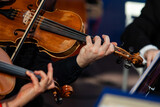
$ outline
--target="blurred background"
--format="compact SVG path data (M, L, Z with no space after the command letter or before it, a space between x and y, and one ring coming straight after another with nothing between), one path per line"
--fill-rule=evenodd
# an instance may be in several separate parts
M73 95L69 98L64 99L62 104L58 105L54 102L54 100L52 96L45 93L44 94L44 99L47 107L53 106L56 107L94 107L102 91L105 87L108 87L121 90L124 91L128 91L131 89L138 79L141 73L142 72L135 70L132 66L129 70L124 67L124 63L122 60L122 63L118 64L117 61L118 57L113 54L104 58L93 63L86 69L83 72L78 80L72 84L74 91ZM133 21L133 19L139 15L140 14L140 10L143 8L145 0L57 0L56 7L56 8L74 11L75 12L80 15L84 23L85 29L87 34L92 35L92 36L97 35L101 36L103 34L107 34L111 38L111 42L117 42L119 47L122 44L120 40L120 37L126 26Z

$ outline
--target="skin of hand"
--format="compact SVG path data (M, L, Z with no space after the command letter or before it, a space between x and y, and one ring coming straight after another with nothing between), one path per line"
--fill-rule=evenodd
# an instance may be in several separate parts
M96 60L97 60L114 52L114 45L117 45L117 43L110 43L110 41L109 36L105 35L102 35L102 36L104 40L104 42L101 46L101 38L99 36L95 36L94 41L94 42L93 44L90 36L87 36L86 39L86 45L82 47L79 54L78 55L76 60L77 60L78 65L82 68L95 61Z
M153 49L149 49L151 50L147 50L144 54L144 57L147 61L147 68L149 66L157 54L159 51L160 53L160 50Z
M34 71L34 74L33 73L31 73L28 71L25 73L31 78L32 82L32 83L25 84L20 90L18 94L15 96L9 99L2 101L2 107L21 107L23 106L33 99L41 93L42 93L46 90L49 90L54 88L55 86L53 79L53 70L52 65L50 62L48 65L48 72L46 75L43 71L39 70L41 71ZM40 75L41 76L41 80L39 82L35 75L36 73L36 75Z

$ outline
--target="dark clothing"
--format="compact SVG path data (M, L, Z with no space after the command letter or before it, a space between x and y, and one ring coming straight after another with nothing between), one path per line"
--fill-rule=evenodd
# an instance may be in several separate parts
M61 86L66 84L70 84L75 81L80 74L82 70L78 65L76 61L76 56L72 57L62 60L55 62L52 61L51 57L47 54L43 52L39 52L37 46L33 44L24 44L16 58L14 62L14 64L25 68L33 71L36 70L42 70L46 72L47 72L47 65L50 61L51 62L53 66L54 72L53 71L54 78ZM25 84L29 81L23 79L17 78L16 85L15 89L13 90L11 94L8 95L8 97L9 97L18 93L19 89ZM38 106L42 106L42 99L39 97L32 102L32 105L35 106L33 103L35 103L37 107ZM8 49L7 47L7 52L10 56L14 50L14 49L9 47ZM31 107L31 105L28 106Z
M132 47L134 48L134 52L137 52L146 45L152 44L153 45L158 46L156 47L160 48L160 30L159 32L160 26L160 0L147 0L145 6L142 10L142 12L140 16L134 20L134 22L129 25L125 30L121 37L121 40L124 44L124 48L127 50L129 50L130 47Z

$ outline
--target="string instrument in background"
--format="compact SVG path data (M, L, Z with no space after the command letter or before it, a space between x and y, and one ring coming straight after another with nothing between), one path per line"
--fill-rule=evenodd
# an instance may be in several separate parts
M140 93L146 97L151 97L151 99L153 95L160 96L160 84L159 86L160 82L159 84L160 80L160 52L158 53L157 54L151 63L146 69L139 79L138 79L136 83L132 88L130 91L130 94L135 94Z
M25 43L32 43L37 44L40 50L47 53L51 56L55 58L62 59L72 55L80 46L82 42L86 42L85 39L87 35L87 34L81 32L84 32L84 25L80 16L75 13L70 11L62 10L55 9L53 12L42 11L40 15L38 17L25 41ZM13 5L7 6L4 7L0 9L0 14L1 12L0 19L1 17L0 24L1 24L0 29L1 30L0 35L4 35L0 37L0 46L16 46L18 43L27 26L34 14L36 8L37 8L38 4L38 0L37 1L33 0L16 0L16 1ZM137 54L132 55L127 52L119 47L115 46L115 53L121 56L134 64L141 64L142 62L142 58Z
M16 80L16 77L24 79L31 79L26 75L26 71L29 71L33 73L33 72L24 68L14 65L13 66L9 57L8 57L4 54L2 54L2 50L0 50L0 55L1 53L0 58L0 100L2 99L14 89L16 83L15 78ZM54 80L55 86L55 88L51 90L53 93L54 98L57 104L58 102L58 104L62 103L62 98L70 97L73 92L73 88L71 86L67 85L62 86L62 87L55 81ZM36 76L40 81L41 77L40 76L36 75Z

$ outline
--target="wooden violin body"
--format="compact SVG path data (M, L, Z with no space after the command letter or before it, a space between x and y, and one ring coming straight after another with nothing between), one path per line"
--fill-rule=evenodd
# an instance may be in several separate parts
M75 40L49 32L45 30L41 30L40 27L42 22L45 24L49 25L48 22L44 23L44 19L48 19L62 24L79 31L84 31L84 28L83 23L79 15L75 14L74 12L56 9L54 12L47 12L45 11L42 18L40 15L35 24L27 38L25 42L26 43L32 43L37 44L41 51L44 51L50 55L54 57L65 57L72 54L79 46L79 43ZM33 0L16 0L16 2L12 5L1 8L1 11L4 11L5 9L9 9L11 8L15 10L8 10L8 17L2 14L0 14L1 19L0 24L0 35L4 35L0 37L0 45L3 46L16 46L18 42L23 34L30 20L31 19L35 9L37 8L37 1Z
M32 43L37 44L37 45L41 51L48 53L52 57L60 59L65 58L72 55L76 51L79 46L80 48L80 44L78 41L82 42L86 42L86 38L87 34L81 33L84 32L84 28L83 23L80 17L80 16L73 12L69 11L54 9L56 10L52 12L42 11L36 21L25 42L26 43ZM0 37L0 46L16 46L18 42L23 34L25 29L33 15L38 5L38 1L33 0L27 1L29 0L18 0L12 5L1 8L2 13L3 13L5 9L9 9L11 8L14 10L6 10L12 13L10 17L6 15L2 14L0 16L2 20L0 22L1 23L0 30L1 30L0 35L4 35ZM133 55L119 48L118 46L115 50L115 53L132 62L135 64L137 63L141 64L143 60L140 58L139 54ZM116 50L118 48L120 51Z

